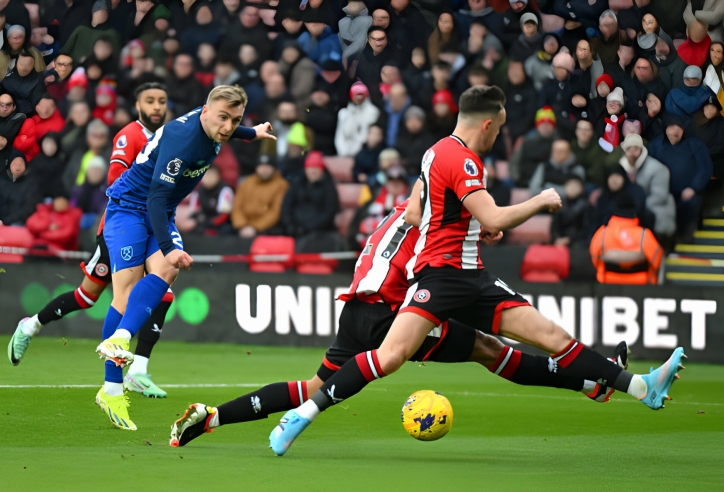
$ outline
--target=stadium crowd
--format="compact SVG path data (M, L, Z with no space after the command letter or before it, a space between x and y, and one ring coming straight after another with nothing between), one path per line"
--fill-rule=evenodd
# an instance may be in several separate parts
M114 133L136 118L133 90L143 82L161 82L167 87L169 120L203 104L209 91L218 84L240 84L250 96L242 125L271 121L278 141L226 144L188 203L178 209L177 226L186 234L255 236L263 233L295 236L299 251L360 249L385 215L406 198L419 173L426 149L455 128L458 96L471 85L496 84L506 92L507 121L490 155L484 157L488 189L498 205L514 204L551 186L565 199L562 211L546 223L545 237L557 245L588 248L594 233L613 216L637 217L665 248L693 236L709 182L724 175L724 2L716 0L441 0L137 0L0 0L0 220L6 225L25 225L40 243L63 249L77 249L80 230L93 230L105 207L106 178Z

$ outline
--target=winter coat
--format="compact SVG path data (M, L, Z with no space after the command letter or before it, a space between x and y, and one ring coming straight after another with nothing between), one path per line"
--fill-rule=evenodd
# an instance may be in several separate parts
M707 147L712 159L714 168L713 175L720 180L724 178L724 117L718 115L714 118L710 120L705 117L702 110L693 116L692 120L685 133L685 137L695 137L701 140Z
M692 3L688 2L683 13L684 20L688 26L694 19L698 19L708 25L709 29L708 33L713 41L724 41L724 28L722 25L722 19L724 16L724 3L720 0L703 0L703 7L699 10L693 11Z
M686 86L671 90L667 96L665 102L665 109L668 113L681 116L686 127L690 123L692 115L701 109L706 103L717 104L716 95L706 86L702 84L696 87L690 87Z
M72 196L71 204L80 209L84 213L93 213L97 214L104 211L108 201L108 199L105 193L107 186L105 180L94 186L86 181L83 185L77 186L74 190Z
M676 197L680 196L682 191L688 187L694 189L697 193L701 193L707 185L712 175L713 166L710 154L705 144L697 138L693 137L683 139L676 145L672 145L664 132L649 142L648 149L649 155L661 161L670 171L670 191Z
M666 0L664 1L652 1L648 6L648 10L657 20L661 28L675 37L678 34L685 34L686 26L683 15L685 9L689 0Z
M65 167L65 163L60 157L60 147L54 156L48 156L41 152L33 160L28 163L28 166L38 178L41 196L55 198L61 190L62 186L59 187ZM59 145L59 139L56 134L53 138Z
M638 79L632 79L635 89L635 93L624 91L630 102L637 104L640 102L643 103L641 107L645 106L646 100L649 93L652 93L664 103L668 92L668 89L660 77L656 77L651 82L644 84L638 81Z
M670 192L670 174L665 165L655 158L649 155L648 150L644 147L640 156L632 167L625 155L618 161L629 176L634 178L635 183L641 186L646 196L646 208L654 214L655 218L654 230L657 235L670 236L676 231L676 207L674 199Z
M587 246L588 230L588 223L590 215L590 207L586 195L582 195L577 198L572 200L565 196L562 201L562 207L553 217L550 228L551 240L554 241L560 238L566 237L570 238L569 247L583 246Z
M423 69L419 69L411 64L402 72L402 79L403 83L407 89L409 97L411 98L412 104L420 107L427 111L431 110L431 102L435 91L430 71Z
M513 141L519 137L524 135L534 127L535 115L537 108L537 93L533 84L530 80L526 79L522 84L516 85L509 83L503 88L506 95L506 102L505 106L507 118L506 125Z
M509 168L510 176L518 187L528 187L531 178L535 172L539 164L548 160L550 156L553 141L560 137L556 131L551 135L545 138L536 131L531 135L525 137L522 144L512 155L509 161Z
M337 127L335 135L335 145L338 155L343 156L354 156L359 152L366 140L369 127L373 125L378 119L380 115L380 110L367 98L362 104L357 105L350 101L346 108L342 108L339 112L337 120Z
M618 173L624 177L624 185L619 191L613 192L606 186L597 201L592 216L591 222L589 225L589 235L592 236L601 226L606 225L611 217L616 214L618 207L618 197L622 194L628 194L632 199L636 207L636 215L639 219L642 226L653 229L654 223L654 215L646 209L646 195L642 187L635 182L632 182L628 179L624 170L618 166L609 172L609 174Z
M323 108L313 105L310 106L306 115L307 126L313 130L314 134L314 150L319 150L325 155L336 155L335 144L335 136L337 125L337 115L332 107L329 104Z
M596 86L596 79L604 73L603 65L599 58L596 56L591 66L584 70L583 70L577 66L572 73L571 77L575 93L583 95L588 99L593 99L598 97Z
M379 171L379 155L385 147L384 142L383 142L373 149L368 148L367 144L365 143L362 149L357 153L352 171L354 182L359 182L358 178L360 174L366 174L368 178L368 184ZM370 186L376 185L376 180L374 184L371 183Z
M552 158L545 162L540 163L530 181L529 188L532 197L541 193L544 189L553 188L562 196L565 194L564 185L567 178L570 174L578 175L583 181L585 178L585 169L580 165L576 163L575 155L571 154L565 162L561 163L554 162Z
M283 60L279 61L279 73L284 76L287 82L287 86L298 107L303 108L308 104L309 97L313 91L316 75L316 67L313 61L308 58L302 53L300 58L292 66Z
M167 94L169 101L169 106L172 108L174 115L182 115L205 103L207 91L193 74L183 79L179 79L171 72L166 79Z
M53 208L53 204L37 204L35 213L27 219L26 226L31 233L38 239L47 244L58 248L62 250L73 250L77 249L78 243L78 236L80 229L80 220L83 212L78 208L70 206L63 212L56 212Z
M571 150L575 157L576 162L585 168L585 182L590 183L598 187L603 187L606 183L606 179L609 169L617 163L616 153L607 153L598 143L595 138L592 138L587 147L581 149L576 138L571 143Z
M356 15L349 14L348 6L342 9L346 16L339 21L339 38L342 49L342 59L354 59L362 52L367 42L367 31L372 23L372 17L370 16L367 7Z
M24 176L13 178L9 172L9 164L17 157L22 157L22 153L12 147L10 153L4 153L3 160L0 164L0 220L6 225L23 225L35 209L35 205L42 201L42 197L35 173L28 168Z
M2 81L2 85L4 90L11 95L16 103L17 112L22 113L29 116L35 113L35 107L46 92L45 85L42 78L42 73L32 71L27 76L21 77L18 72L13 72L7 75Z
M397 136L396 147L400 154L402 159L402 164L405 168L409 176L418 176L421 171L421 166L422 158L427 150L435 143L434 137L424 128L419 132L415 134L411 134L403 124Z
M303 172L292 184L284 198L282 209L282 223L287 234L298 238L311 232L320 231L333 231L335 227L335 216L339 208L339 200L336 186L329 173L325 172L324 176L319 180L313 183L309 182Z
M356 70L355 78L359 78L368 88L373 97L379 96L379 85L381 81L381 68L389 61L394 61L398 64L397 60L399 59L398 53L394 47L389 44L379 55L375 55L368 43L358 58L358 64Z
M659 76L669 90L675 88L684 87L683 73L687 66L685 62L679 57L672 40L666 33L660 30L659 37L666 42L669 48L669 54L664 58L657 56L655 52L648 58L659 67Z
M314 38L306 31L300 35L297 41L307 55L314 63L319 64L328 59L340 59L342 55L342 49L339 38L332 30L330 26L326 26L319 38Z
M527 77L533 81L534 86L537 91L540 91L546 83L554 78L554 74L552 66L552 57L543 51L540 51L529 57L524 63L524 67Z
M213 235L217 234L220 228L228 223L234 197L234 191L223 181L221 181L212 188L201 186L190 195L190 203L191 209L195 211L192 216L197 222L195 232L199 234L204 234L208 233Z
M275 171L274 175L268 181L263 181L255 174L251 175L240 184L234 197L231 214L231 223L236 230L248 226L252 226L258 231L264 231L273 227L279 222L282 210L282 204L290 184L284 179L279 171Z
M40 151L37 141L36 125L33 119L26 119L21 128L13 143L14 147L24 153L26 157L26 162L28 162L36 156Z

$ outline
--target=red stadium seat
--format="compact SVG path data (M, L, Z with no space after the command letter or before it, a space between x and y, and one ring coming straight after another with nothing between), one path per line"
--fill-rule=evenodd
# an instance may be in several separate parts
M543 244L550 243L550 226L552 218L550 215L536 215L521 225L511 230L505 232L506 239L508 244L528 245L533 244Z
M30 249L34 241L34 237L27 228L19 226L6 226L0 225L0 248L5 247L23 248ZM6 253L0 252L0 263L22 263L24 258L22 254Z
M521 267L520 275L524 281L533 282L558 282L568 277L570 269L570 253L567 247L548 245L531 245L526 252Z
M295 241L293 237L283 236L257 236L252 243L250 250L251 257L249 264L250 270L254 272L284 272L286 268L292 268L294 263L293 257L295 250ZM253 260L255 255L287 255L287 258L279 261L270 262L266 261L261 262Z
M360 204L359 202L362 190L365 185L361 184L345 183L336 184L340 203L341 209L350 208L357 208Z
M352 169L354 165L354 159L350 157L336 156L327 156L323 158L325 166L332 176L336 183L348 183L352 182Z

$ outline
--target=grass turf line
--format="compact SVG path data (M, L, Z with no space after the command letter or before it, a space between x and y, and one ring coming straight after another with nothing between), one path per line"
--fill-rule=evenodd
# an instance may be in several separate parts
M724 367L690 364L672 390L673 401L656 413L624 395L615 394L612 403L596 404L572 392L514 385L496 377L477 365L408 364L397 374L373 384L361 394L329 410L309 428L284 458L276 458L268 448L268 435L278 417L220 428L182 448L168 448L169 427L189 403L200 402L216 405L254 389L241 387L169 388L169 398L153 401L131 393L131 416L140 429L135 432L116 430L93 402L96 388L0 388L0 481L2 490L88 490L112 485L135 490L185 490L222 486L260 490L518 490L713 490L724 484ZM304 379L315 373L324 351L313 349L163 342L156 347L149 367L157 384L245 384ZM92 353L98 341L37 337L19 367L0 363L0 385L101 385L103 365ZM438 442L422 443L407 436L398 419L404 398L418 389L434 389L448 396L456 413L452 432ZM632 363L634 372L647 371L650 364ZM4 348L10 337L0 337Z

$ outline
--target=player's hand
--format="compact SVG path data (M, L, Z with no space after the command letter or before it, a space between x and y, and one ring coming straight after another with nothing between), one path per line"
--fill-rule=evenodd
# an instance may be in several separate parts
M256 132L256 136L255 140L264 139L269 139L276 140L277 137L268 132L273 131L272 125L268 122L266 122L255 126L253 128Z
M682 201L687 201L694 197L696 194L695 190L689 187L687 187L682 191L681 196Z
M193 259L189 254L181 250L175 249L164 257L173 267L181 269L189 270L193 264Z
M559 195L555 189L549 188L541 192L539 196L541 201L541 207L543 210L547 210L552 213L558 211L562 206L562 201Z
M503 233L501 230L497 235L493 236L492 234L485 232L483 233L482 238L483 243L487 245L493 245L498 243L503 237Z

